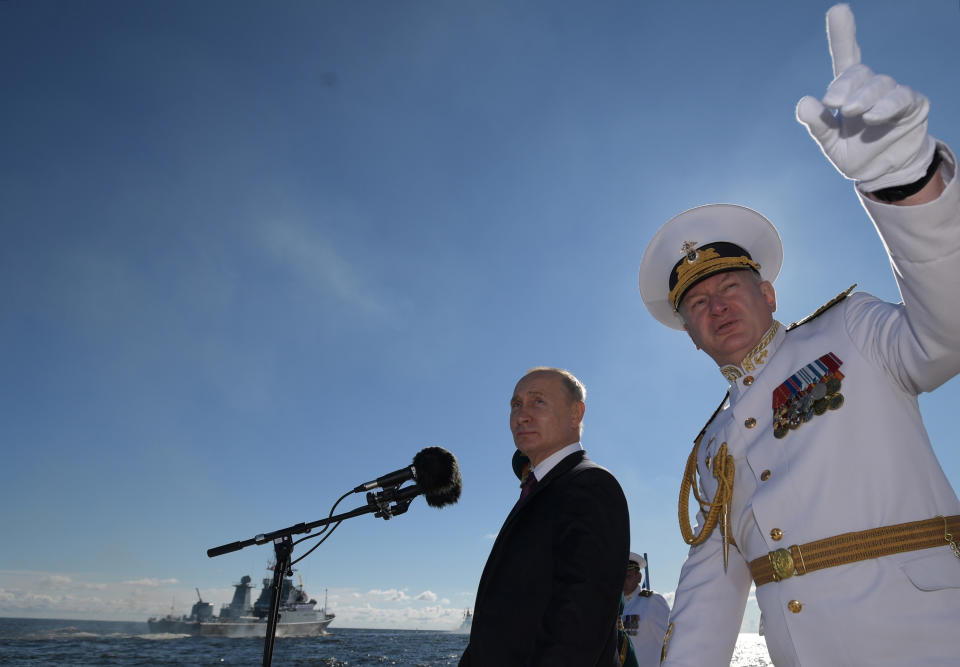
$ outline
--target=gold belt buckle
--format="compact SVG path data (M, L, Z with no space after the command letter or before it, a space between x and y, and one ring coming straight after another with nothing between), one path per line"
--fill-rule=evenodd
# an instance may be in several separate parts
M790 551L784 548L781 548L767 554L773 570L773 580L778 583L780 580L792 577L795 571L795 567L794 560Z

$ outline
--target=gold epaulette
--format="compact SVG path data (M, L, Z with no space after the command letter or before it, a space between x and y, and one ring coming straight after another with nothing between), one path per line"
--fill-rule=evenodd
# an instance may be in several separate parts
M811 321L818 317L831 308L842 301L856 288L857 284L855 283L812 313L806 317L789 325L785 331L790 331Z

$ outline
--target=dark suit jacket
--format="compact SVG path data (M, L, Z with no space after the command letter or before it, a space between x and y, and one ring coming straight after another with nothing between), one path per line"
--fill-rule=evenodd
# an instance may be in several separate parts
M533 492L514 507L504 523L490 553L479 584L469 643L459 665L486 667L538 665L587 667L619 664L616 656L618 611L629 550L629 523L626 499L614 476L579 451L564 458L535 486Z

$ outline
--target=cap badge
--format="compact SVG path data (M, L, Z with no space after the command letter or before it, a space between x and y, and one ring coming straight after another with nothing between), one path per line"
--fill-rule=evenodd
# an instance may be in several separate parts
M681 251L685 256L688 262L692 263L696 261L698 257L697 246L697 241L684 241L681 246Z

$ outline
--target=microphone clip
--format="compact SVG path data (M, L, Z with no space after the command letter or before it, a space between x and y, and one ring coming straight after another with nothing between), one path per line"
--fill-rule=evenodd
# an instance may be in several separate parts
M366 494L367 506L374 510L374 516L388 520L393 517L405 513L413 499L423 491L416 484L401 488L399 485L389 486L376 493L371 491Z

